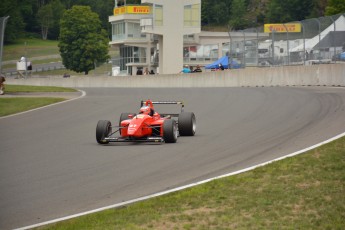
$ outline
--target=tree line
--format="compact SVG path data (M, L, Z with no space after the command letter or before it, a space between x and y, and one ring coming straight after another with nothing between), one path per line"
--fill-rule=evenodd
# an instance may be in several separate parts
M308 18L319 17L326 15L332 15L345 12L345 0L246 0L202 0L201 13L202 26L219 26L230 27L234 30L257 26L267 23L282 23L303 20ZM7 23L5 35L5 42L11 42L20 37L35 36L39 36L43 39L47 39L58 40L60 32L60 22L64 12L76 5L89 6L93 12L97 13L101 22L102 28L107 31L110 37L111 31L111 26L107 19L112 13L114 5L114 0L2 0L0 6L0 17L11 16ZM141 0L126 0L126 4L140 4ZM123 0L119 0L120 5Z

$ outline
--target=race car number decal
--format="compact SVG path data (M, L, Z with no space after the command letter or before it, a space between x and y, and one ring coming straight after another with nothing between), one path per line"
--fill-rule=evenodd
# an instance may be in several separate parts
M139 117L139 119L144 118L144 115L136 115L137 120Z

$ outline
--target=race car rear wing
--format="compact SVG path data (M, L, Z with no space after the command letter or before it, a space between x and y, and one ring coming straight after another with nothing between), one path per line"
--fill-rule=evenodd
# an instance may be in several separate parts
M184 112L184 103L181 101L152 101L152 104L155 105L155 104L158 105L181 105L181 112ZM162 116L167 116L178 117L179 114L159 114ZM146 100L141 100L140 108L141 107L146 103Z

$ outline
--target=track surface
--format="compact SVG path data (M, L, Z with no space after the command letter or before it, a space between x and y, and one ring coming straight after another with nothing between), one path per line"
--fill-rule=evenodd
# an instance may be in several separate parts
M87 96L81 99L11 117L0 119L0 229L17 228L121 202L234 171L285 155L320 142L345 131L345 88L294 88L272 87L270 88L208 88L176 89L85 89ZM102 146L97 144L95 138L95 128L98 120L105 119L117 124L121 112L137 112L139 108L139 100L148 98L155 100L183 100L186 105L185 111L193 111L197 116L197 135L193 137L180 137L177 144L132 144L124 143Z

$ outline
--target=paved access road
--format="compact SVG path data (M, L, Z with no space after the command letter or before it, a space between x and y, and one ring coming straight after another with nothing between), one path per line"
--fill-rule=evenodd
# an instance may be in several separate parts
M78 100L11 117L0 119L0 229L7 229L25 226L117 203L238 170L262 162L273 159L320 142L345 131L345 88L298 88L272 87L270 88L197 88L175 89L121 89L109 88L85 89L87 96ZM95 128L98 120L105 119L117 124L121 112L137 112L139 108L139 100L148 98L155 100L183 100L186 105L185 110L195 112L197 120L197 135L193 137L180 137L177 144L131 144L125 143L102 146L97 144L95 138ZM159 112L166 112L161 109L155 108Z

